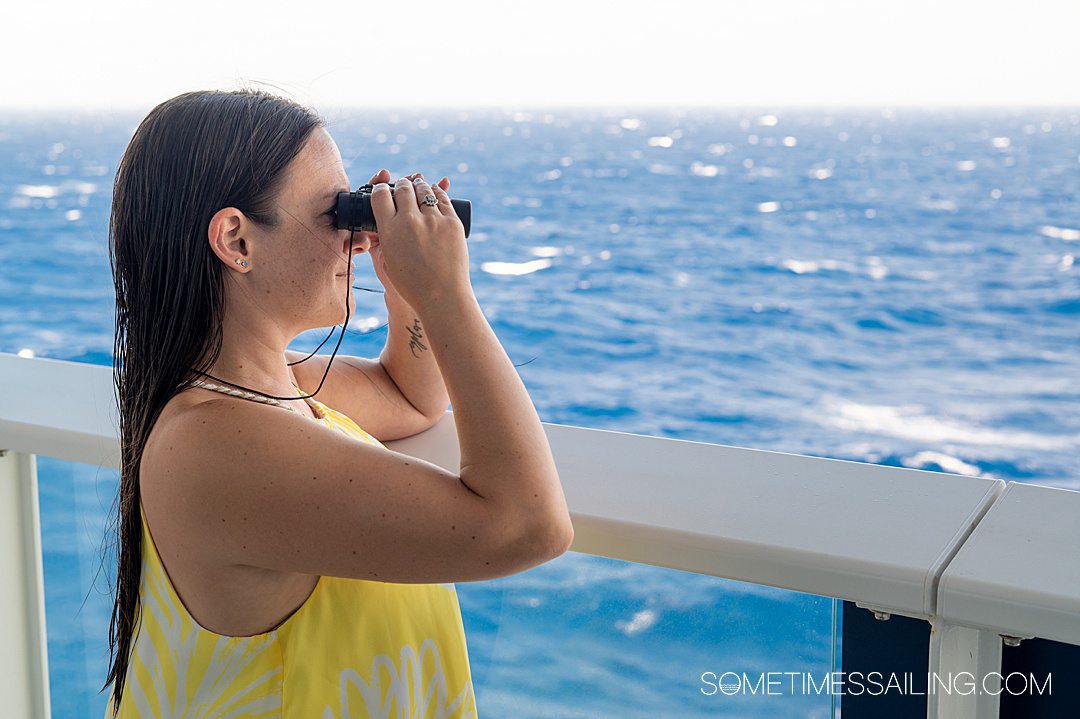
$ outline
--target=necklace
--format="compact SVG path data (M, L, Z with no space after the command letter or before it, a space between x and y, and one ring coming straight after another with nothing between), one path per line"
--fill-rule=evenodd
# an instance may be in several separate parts
M227 387L199 380L194 380L188 385L200 387L230 395L262 403L281 407L305 416L292 406L284 404L276 399L229 387ZM300 388L293 385L298 391ZM322 418L309 418L317 420Z

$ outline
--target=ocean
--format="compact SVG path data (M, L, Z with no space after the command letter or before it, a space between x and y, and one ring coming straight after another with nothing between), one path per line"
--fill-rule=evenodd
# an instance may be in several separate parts
M396 177L415 171L452 180L450 194L473 202L470 260L475 295L530 392L542 421L1079 489L1080 405L1080 109L589 109L489 109L339 112L328 118L354 188L384 166ZM492 581L458 584L481 717L827 717L832 710L828 696L738 698L706 694L703 672L768 670L825 673L832 667L834 601L824 598L570 552L529 572ZM106 241L111 185L118 161L141 115L88 113L0 116L0 351L111 365L114 299ZM105 528L117 486L116 471L38 457L53 717L101 717L115 553ZM385 341L386 310L378 293L357 291L357 309L338 352L375 357ZM356 285L378 288L369 260L358 264ZM291 347L311 351L327 333L301 334Z

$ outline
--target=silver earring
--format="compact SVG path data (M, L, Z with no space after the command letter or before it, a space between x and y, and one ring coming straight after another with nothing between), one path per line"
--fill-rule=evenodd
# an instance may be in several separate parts
M235 258L235 260L234 261L244 267L248 267L248 263L247 261L243 261L239 258Z

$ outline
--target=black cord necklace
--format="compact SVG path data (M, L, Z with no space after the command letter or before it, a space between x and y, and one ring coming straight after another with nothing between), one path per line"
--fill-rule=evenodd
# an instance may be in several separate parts
M345 297L346 315L338 340L327 364L326 368L317 388L312 394L304 395L283 397L270 395L244 386L223 380L198 370L192 370L203 376L213 379L218 382L228 385L269 398L279 400L289 400L313 398L321 389L340 345L351 314L348 305L349 293L353 289L351 283L347 281ZM333 334L332 329L325 339L308 356L294 362L287 363L287 367L306 361L312 357ZM350 241L348 255L348 262L351 268L353 261L352 247L354 239L354 229L350 233Z

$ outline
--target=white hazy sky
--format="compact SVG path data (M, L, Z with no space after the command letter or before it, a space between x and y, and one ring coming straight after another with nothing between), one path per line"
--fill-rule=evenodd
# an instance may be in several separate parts
M267 83L322 111L335 107L526 106L863 106L1080 105L1080 0L655 0L545 0L539 3L508 0L350 0L314 7L309 3L239 0L168 2L33 2L7 0L0 12L0 108L80 107L144 110L183 91L206 88L235 89L241 81Z

